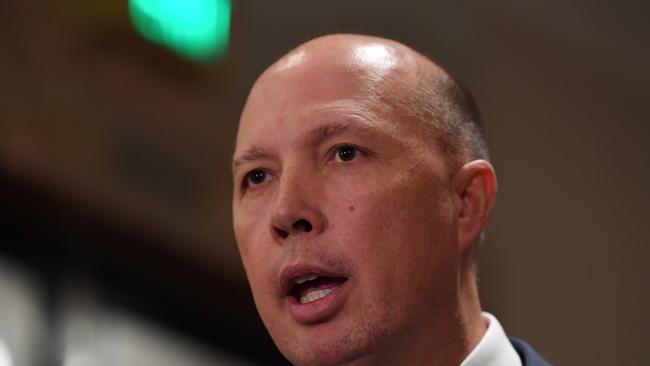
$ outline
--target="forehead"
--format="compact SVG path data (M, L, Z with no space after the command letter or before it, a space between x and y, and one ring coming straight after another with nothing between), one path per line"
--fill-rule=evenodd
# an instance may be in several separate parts
M262 75L252 90L241 117L237 142L237 150L247 148L261 138L268 140L274 138L288 138L290 134L317 127L315 125L332 119L336 122L359 123L394 132L397 128L395 111L391 103L387 103L386 95L389 90L392 95L402 92L398 82L400 74L404 74L403 62L396 57L392 49L382 46L371 44L355 48L339 57L323 62L327 55L317 52L297 51L287 56Z

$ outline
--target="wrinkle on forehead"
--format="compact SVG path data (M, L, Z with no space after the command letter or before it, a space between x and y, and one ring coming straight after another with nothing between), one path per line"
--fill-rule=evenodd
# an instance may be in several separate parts
M396 126L386 123L381 123L387 118L381 112L373 109L373 105L368 105L367 100L342 99L298 107L283 113L281 118L273 123L256 123L252 120L245 124L240 125L240 133L237 148L241 148L242 137L246 136L245 141L267 140L280 128L284 128L293 133L300 133L320 125L333 124L351 124L363 129L376 129L381 128L386 129L393 134L397 133ZM283 135L282 139L286 142L287 135Z

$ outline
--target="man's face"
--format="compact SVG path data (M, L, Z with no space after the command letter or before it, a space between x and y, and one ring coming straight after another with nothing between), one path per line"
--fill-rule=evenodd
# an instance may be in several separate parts
M262 76L252 91L241 118L235 154L233 211L235 235L260 316L278 347L290 361L301 364L339 364L364 357L388 347L395 349L426 333L443 331L455 307L458 261L454 215L448 173L441 156L431 144L421 125L402 116L382 95L404 88L392 88L401 67L388 50L360 50L332 63L320 62L326 58L298 52Z

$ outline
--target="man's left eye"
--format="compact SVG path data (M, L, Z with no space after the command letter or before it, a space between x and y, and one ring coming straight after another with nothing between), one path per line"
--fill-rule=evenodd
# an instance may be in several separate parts
M346 145L347 146L342 146L337 148L336 151L336 160L339 162L347 162L353 160L358 152L358 149L352 146Z

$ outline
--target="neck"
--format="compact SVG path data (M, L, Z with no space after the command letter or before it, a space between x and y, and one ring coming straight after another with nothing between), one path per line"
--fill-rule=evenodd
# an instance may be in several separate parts
M464 257L461 266L461 270L459 282L459 309L460 317L463 321L464 337L465 342L461 358L455 365L460 364L478 344L486 333L488 324L481 314L481 307L476 279L476 267L474 262L475 258L473 251L469 251Z
M487 323L482 317L480 304L473 266L461 266L470 269L460 275L457 295L454 300L449 302L445 309L438 309L437 314L421 324L417 329L401 338L398 344L386 345L380 353L360 362L360 364L383 365L393 365L397 364L442 366L459 365L477 345L484 335L487 329Z

